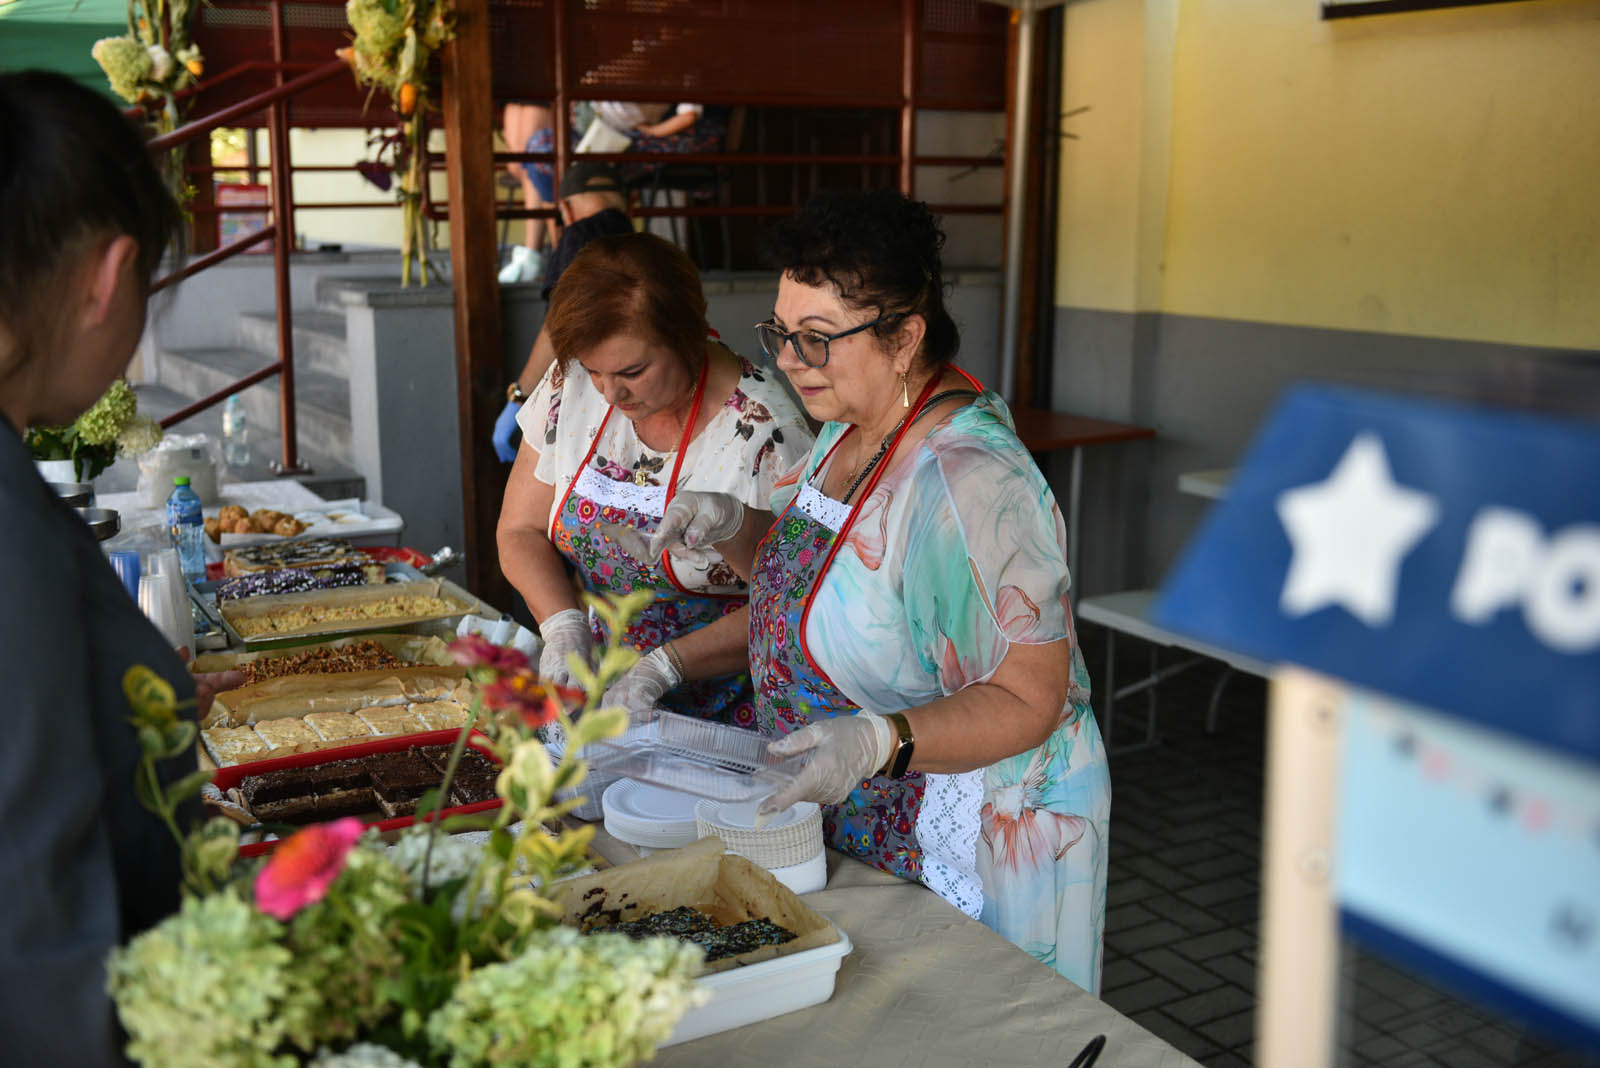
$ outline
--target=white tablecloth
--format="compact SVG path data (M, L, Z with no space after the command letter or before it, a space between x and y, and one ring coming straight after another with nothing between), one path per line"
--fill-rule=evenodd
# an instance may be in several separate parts
M1007 1068L1066 1065L1091 1038L1104 1033L1108 1041L1097 1064L1119 1068L1198 1068L1197 1062L1045 966L919 884L907 882L829 850L827 886L803 899L849 934L854 950L843 959L832 998L823 1004L661 1050L651 1065L797 1067L867 1064L875 1068L924 1068L928 1066ZM597 826L594 850L616 865L636 858L638 853Z

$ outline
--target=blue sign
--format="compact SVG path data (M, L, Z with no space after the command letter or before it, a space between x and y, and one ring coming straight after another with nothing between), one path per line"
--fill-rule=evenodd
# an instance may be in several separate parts
M1341 389L1304 387L1290 393L1262 428L1228 490L1170 577L1154 614L1159 625L1268 662L1293 663L1524 738L1584 760L1600 764L1600 427Z
M1579 1045L1600 1048L1600 774L1593 765L1553 754L1549 750L1458 719L1349 690L1341 712L1335 889L1345 933L1398 961Z

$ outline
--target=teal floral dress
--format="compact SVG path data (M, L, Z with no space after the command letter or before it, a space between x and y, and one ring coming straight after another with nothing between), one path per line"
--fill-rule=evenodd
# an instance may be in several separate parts
M751 590L751 656L758 727L769 734L784 734L815 719L867 709L881 713L909 709L989 680L1012 644L1060 643L1072 666L1070 689L1053 733L1038 747L964 774L871 779L824 815L829 844L894 874L918 880L1088 991L1098 992L1102 959L1110 792L1107 761L1089 702L1089 682L1077 644L1070 608L1065 524L1048 486L1014 432L1009 412L998 395L988 392L940 421L914 450L902 453L853 510L821 493L815 486L847 426L827 424L804 462L778 482L771 502L779 517L758 550Z

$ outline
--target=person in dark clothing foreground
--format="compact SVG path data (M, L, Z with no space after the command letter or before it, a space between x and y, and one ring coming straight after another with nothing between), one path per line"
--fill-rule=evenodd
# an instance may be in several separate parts
M139 135L106 99L58 74L27 71L0 75L0 556L6 570L0 609L0 674L6 686L5 744L0 749L0 1042L6 1064L87 1066L124 1063L104 969L108 951L177 908L180 880L178 847L160 820L137 804L133 783L141 752L120 681L131 665L146 665L172 684L181 702L243 681L202 675L198 686L167 639L140 612L85 525L43 482L21 437L29 426L69 424L125 372L142 331L152 275L181 217ZM170 782L189 769L170 759L160 773Z

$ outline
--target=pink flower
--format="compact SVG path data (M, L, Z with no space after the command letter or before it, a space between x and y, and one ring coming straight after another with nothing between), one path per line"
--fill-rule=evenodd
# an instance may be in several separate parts
M1020 586L1006 585L1000 588L996 604L996 613L1001 630L1009 638L1014 640L1025 639L1040 622L1040 609Z
M486 667L498 674L526 669L529 665L528 657L519 650L497 645L477 634L469 634L451 643L448 648L451 657L457 664L470 668Z
M287 921L302 909L322 899L343 868L348 854L363 831L360 819L347 817L328 824L314 825L300 830L281 844L258 875L255 884L256 904L261 911L281 921Z
M850 546L869 570L877 571L881 566L887 551L887 520L894 491L883 489L874 491L862 505L859 513L846 538L846 544Z

